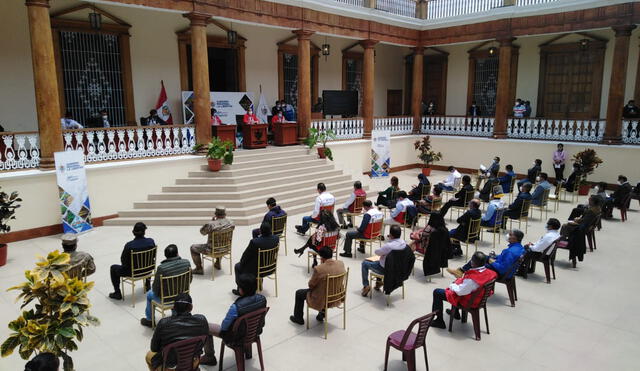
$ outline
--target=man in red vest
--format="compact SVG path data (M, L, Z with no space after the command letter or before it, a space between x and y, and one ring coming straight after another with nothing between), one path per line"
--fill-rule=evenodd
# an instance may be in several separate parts
M353 227L353 217L350 218L348 227L345 222L344 215L346 213L353 213L355 209L356 204L355 203L357 197L366 197L366 192L362 189L362 185L360 181L356 181L353 186L354 190L344 204L342 208L338 209L337 212L338 219L342 229L347 229Z
M470 263L471 267L462 277L457 279L446 289L434 289L433 294L433 298L432 311L437 312L436 318L430 326L438 328L446 329L446 325L443 319L443 304L444 300L456 306L474 307L478 305L484 294L484 285L492 280L496 279L497 275L495 271L485 268L487 257L484 253L477 251L473 255ZM454 315L456 319L460 319L460 314L457 309L454 314L447 309L447 314ZM478 290L481 290L475 295L472 294ZM473 302L469 301L473 298Z

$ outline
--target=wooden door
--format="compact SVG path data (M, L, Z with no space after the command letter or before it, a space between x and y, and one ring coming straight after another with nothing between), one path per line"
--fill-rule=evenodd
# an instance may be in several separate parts
M397 116L402 115L402 90L387 90L387 116Z

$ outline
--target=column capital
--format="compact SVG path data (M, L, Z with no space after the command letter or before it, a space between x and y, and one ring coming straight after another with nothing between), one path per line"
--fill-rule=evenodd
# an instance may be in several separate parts
M26 0L25 3L26 6L38 6L43 7L50 8L49 0Z
M363 48L368 49L374 48L375 45L379 43L379 41L370 39L368 39L360 41L360 44Z
M306 40L310 39L311 36L315 34L315 31L307 30L303 29L299 29L297 30L293 30L292 33L293 33L297 36L298 40Z
M187 13L183 14L183 16L191 21L191 26L207 26L207 22L212 16L213 15L207 13L199 12L194 11L194 12Z
M615 32L615 37L628 36L630 36L632 31L637 27L637 26L633 24L628 24L630 25L618 25L612 26L613 31Z
M423 54L425 49L425 47L423 46L418 46L410 48L413 52L414 56L416 54Z
M515 37L509 36L502 36L504 37L500 37L496 38L496 40L499 44L500 47L505 47L512 46L513 41L517 40L516 39Z

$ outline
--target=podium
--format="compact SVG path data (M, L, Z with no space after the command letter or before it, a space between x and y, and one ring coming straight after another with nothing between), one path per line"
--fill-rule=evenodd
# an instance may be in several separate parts
M212 131L212 136L217 137L223 141L228 140L232 142L235 150L236 138L236 125L227 125L224 124L220 125L211 125Z
M248 149L263 148L267 148L267 130L268 124L244 124L243 127L243 147Z
M292 123L276 123L272 124L272 130L274 134L275 145L279 146L294 145L298 144L298 124L294 122Z

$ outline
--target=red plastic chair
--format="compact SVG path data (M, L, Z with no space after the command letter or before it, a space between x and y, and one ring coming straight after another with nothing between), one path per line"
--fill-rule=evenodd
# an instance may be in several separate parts
M454 313L456 309L460 309L462 311L461 316L461 322L465 323L467 319L467 314L471 312L476 341L477 340L481 340L480 327L480 319L479 315L480 309L484 309L485 319L487 334L490 334L486 304L487 299L493 294L496 280L492 280L484 285L483 297L477 307L457 307L452 304L449 326L449 332L452 332L454 317ZM474 297L480 293L480 289L478 289L469 295L472 295L470 303L474 302Z
M264 320L269 309L269 306L246 314L240 317L235 320L232 329L232 334L236 334L241 326L244 330L244 337L240 342L233 344L226 344L223 339L222 343L219 362L219 371L223 371L224 350L226 345L235 352L236 367L238 371L245 371L244 358L245 352L250 359L252 343L257 343L258 352L261 369L261 371L265 371L260 338L259 335L264 325Z
M630 206L631 198L631 193L624 197L626 198L622 201L620 208L621 221L624 222L627 220L627 211Z
M403 360L407 362L408 371L415 371L416 367L415 350L423 346L423 349L425 358L426 370L429 370L426 345L425 339L431 324L437 312L432 312L432 313L416 319L410 324L406 330L400 330L392 333L387 339L385 355L385 365L384 370L386 371L387 368L390 346L402 352ZM419 325L417 334L412 332L412 330L418 323Z
M200 356L207 336L205 335L195 337L175 342L168 345L162 349L163 359L163 364L161 370L190 371L198 370Z

